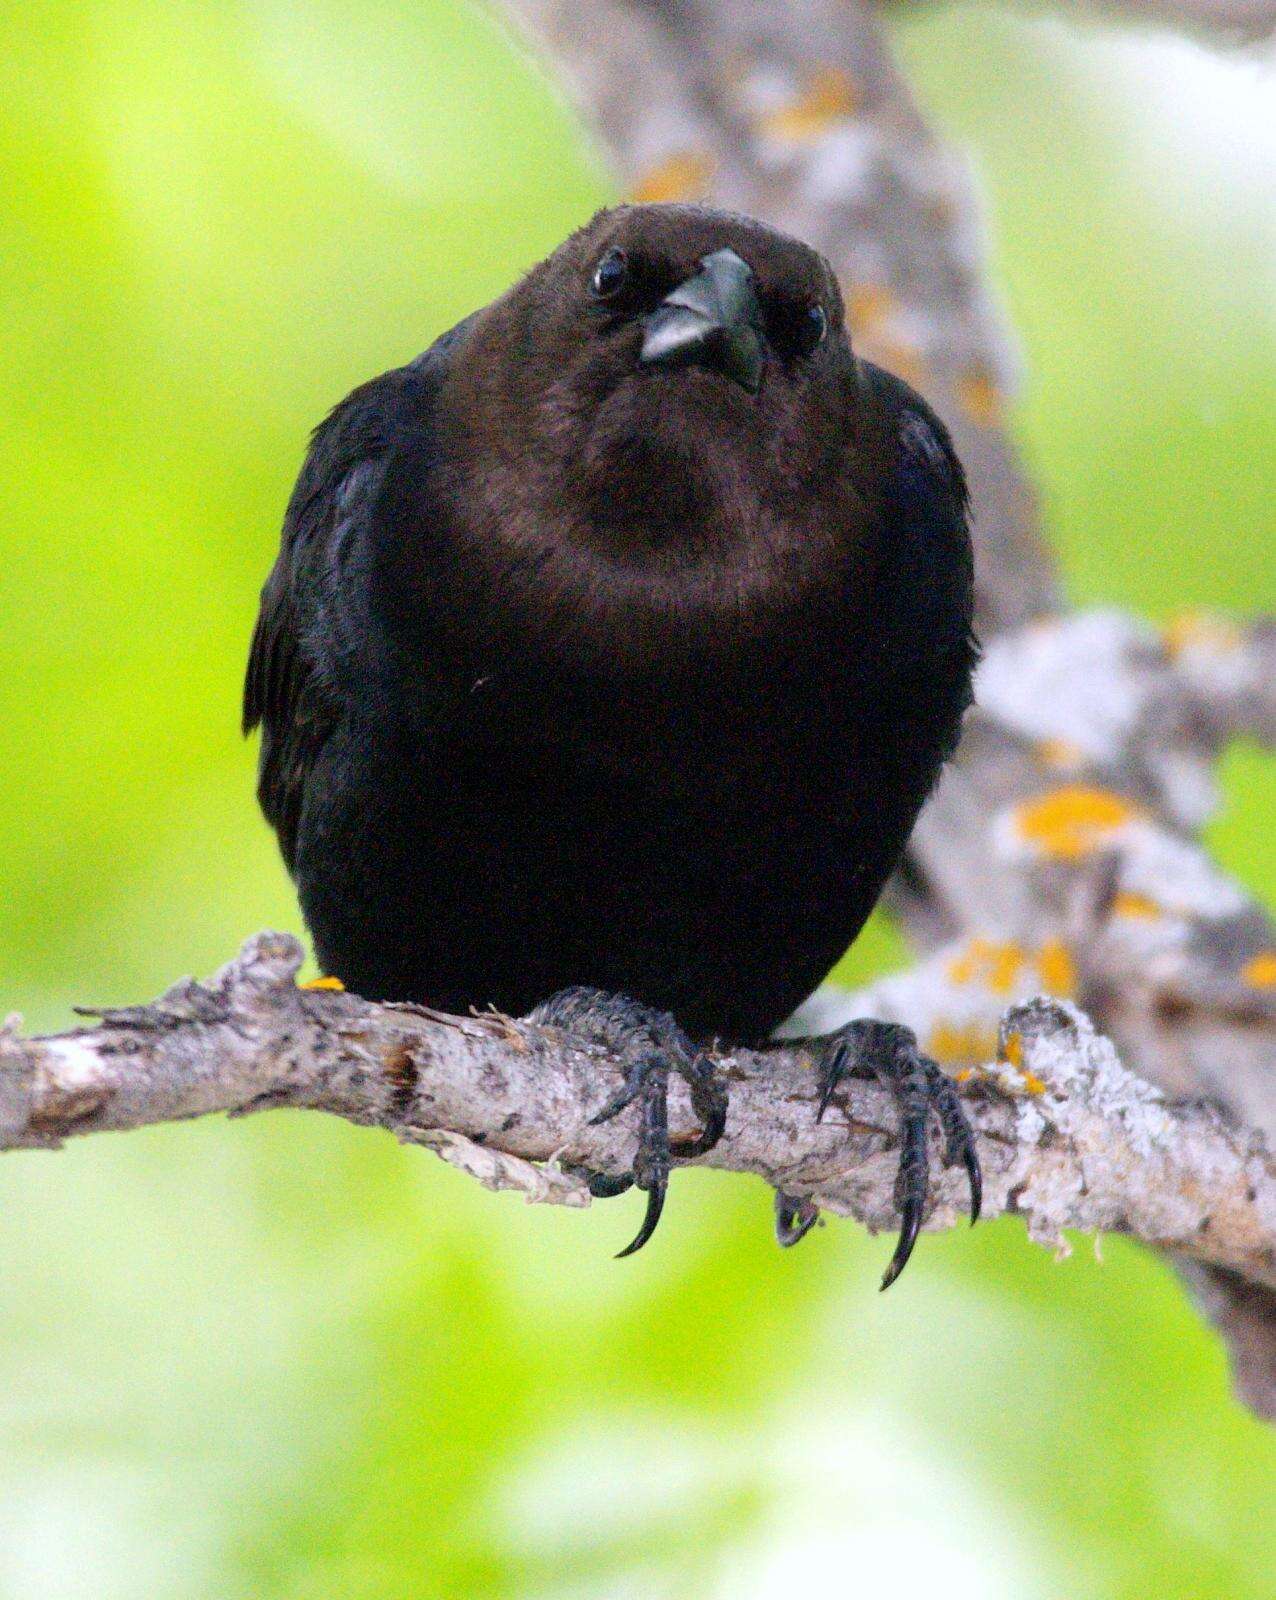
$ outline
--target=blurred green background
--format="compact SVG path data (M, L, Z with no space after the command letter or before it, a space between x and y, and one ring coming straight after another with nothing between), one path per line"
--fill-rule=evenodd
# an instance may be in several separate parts
M797 1589L977 1600L1268 1600L1276 1590L1276 1440L1229 1399L1223 1354L1162 1264L1117 1240L1057 1265L1009 1223L927 1240L904 1283L885 1299L874 1288L888 1245L837 1222L784 1255L771 1243L769 1195L746 1180L684 1173L656 1245L618 1265L637 1199L567 1214L485 1194L427 1156L315 1115L172 1128L7 1159L0 1166L0 1596L5 1600L214 1600L495 1596L780 1598ZM67 1023L70 1003L131 1001L221 962L258 926L300 927L288 884L252 800L254 752L237 737L239 678L257 595L308 427L356 381L407 358L552 246L609 194L606 178L549 87L486 14L446 0L50 0L9 3L0 53L0 271L4 377L0 390L0 729L0 1004L47 1028ZM1165 614L1189 606L1272 606L1276 462L1276 79L1254 59L967 9L901 16L897 43L935 117L971 152L986 191L998 285L1024 346L1026 379L1016 417L1075 596ZM1269 897L1275 882L1272 767L1243 747L1230 755L1216 843L1230 867Z

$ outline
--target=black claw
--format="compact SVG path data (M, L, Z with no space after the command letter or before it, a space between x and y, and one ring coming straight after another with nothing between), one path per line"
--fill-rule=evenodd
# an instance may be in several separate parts
M686 1159L707 1153L720 1139L727 1120L727 1096L706 1056L697 1052L674 1018L622 996L582 987L560 991L530 1013L533 1020L579 1033L611 1048L627 1063L622 1088L588 1121L592 1127L608 1122L637 1100L643 1113L633 1174L626 1179L591 1177L590 1188L594 1194L617 1194L634 1183L647 1192L647 1209L640 1232L619 1256L633 1254L651 1238L663 1210L672 1158ZM667 1111L668 1078L675 1071L686 1080L702 1129L695 1137L670 1145Z
M932 1096L945 1138L945 1164L953 1165L960 1161L967 1173L970 1190L970 1216L972 1225L977 1221L981 1211L982 1195L981 1171L970 1125L953 1084L934 1063L929 1063L932 1075Z
M890 1287L900 1275L910 1258L920 1230L922 1221L922 1205L909 1202L904 1209L901 1231L893 1256L883 1276L880 1287L883 1292Z
M634 1186L632 1176L615 1177L595 1171L586 1171L584 1175L591 1195L595 1198L613 1198L625 1193Z
M820 1091L816 1113L816 1124L822 1122L838 1086L847 1074L849 1053L845 1042L840 1040L834 1044L821 1068L820 1081Z
M648 1242L654 1233L658 1224L663 1210L667 1186L667 1182L661 1181L648 1189L646 1210L643 1222L637 1234L630 1244L616 1254L615 1259L621 1259L637 1252Z
M717 1079L712 1067L703 1055L693 1057L687 1079L690 1088L693 1107L702 1122L701 1132L691 1140L681 1141L674 1146L674 1154L681 1159L692 1158L706 1153L715 1147L725 1130L728 1107L727 1095Z
M901 1122L901 1150L895 1197L903 1222L896 1249L882 1280L883 1290L896 1280L911 1256L925 1214L929 1185L926 1134L929 1113L933 1108L943 1132L945 1165L963 1164L969 1182L971 1223L979 1219L982 1201L981 1173L973 1132L954 1085L934 1062L920 1053L915 1036L908 1029L891 1024L863 1021L850 1024L828 1041L821 1074L816 1120L821 1120L839 1083L850 1076L875 1079L891 1090L899 1106Z
M617 1259L633 1254L651 1238L661 1217L667 1190L671 1159L667 1114L667 1070L659 1061L648 1065L641 1087L642 1125L634 1171L635 1182L648 1193L647 1204L643 1222L634 1240L618 1254Z
M982 1181L980 1164L973 1144L967 1144L962 1151L962 1161L968 1176L970 1192L970 1223L972 1227L979 1219L982 1202Z
M910 1257L920 1230L929 1189L929 1171L926 1148L926 1105L924 1099L920 1109L910 1109L905 1113L902 1130L900 1163L896 1183L896 1196L902 1219L901 1231L895 1252L883 1278L882 1289L887 1288L899 1276Z
M808 1198L796 1198L778 1190L775 1194L775 1228L777 1241L781 1247L788 1248L801 1241L820 1218L819 1208Z

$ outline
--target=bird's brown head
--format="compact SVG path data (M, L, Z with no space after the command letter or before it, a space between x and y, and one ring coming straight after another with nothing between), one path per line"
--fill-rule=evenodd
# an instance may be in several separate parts
M601 212L474 320L456 381L468 389L459 408L499 455L504 440L519 463L518 493L556 497L570 480L569 502L582 517L581 539L666 552L726 525L745 538L771 508L787 507L845 473L848 429L857 405L856 365L847 340L840 293L829 263L807 245L744 216L681 205L625 205Z

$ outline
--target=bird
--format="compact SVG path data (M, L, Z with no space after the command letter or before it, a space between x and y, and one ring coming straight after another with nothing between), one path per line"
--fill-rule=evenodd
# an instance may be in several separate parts
M760 1044L810 994L855 939L902 854L919 811L956 746L978 656L966 482L946 427L913 388L853 350L837 276L815 248L744 215L683 204L628 204L603 209L493 302L466 317L418 357L359 386L314 430L261 599L244 688L243 729L261 728L258 798L282 848L323 971L366 998L529 1016L609 1044L625 1064L624 1084L593 1120L639 1105L638 1150L627 1178L589 1174L594 1194L645 1189L647 1214L626 1255L647 1242L661 1214L672 1166L713 1147L729 1110L709 1049ZM965 1165L976 1220L981 1168L956 1089L904 1026L863 1019L817 1042L819 1116L846 1076L873 1078L893 1090L901 1116L900 1235L883 1288L911 1255L928 1199L930 1118L944 1133L943 1160ZM670 1144L666 1100L671 1074L688 1082L701 1133ZM777 1235L792 1244L816 1218L813 1204L777 1195Z

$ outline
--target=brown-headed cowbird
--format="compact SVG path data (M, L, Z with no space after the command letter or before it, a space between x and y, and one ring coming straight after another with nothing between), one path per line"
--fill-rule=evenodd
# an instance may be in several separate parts
M259 798L278 835L323 967L360 994L460 1011L489 1005L592 1033L622 1050L629 1076L598 1121L637 1099L644 1114L634 1178L649 1194L640 1245L659 1219L671 1157L664 1095L671 1070L688 1079L705 1131L672 1156L704 1152L723 1129L726 1096L692 1041L761 1042L838 960L867 918L959 733L976 657L964 479L943 425L905 383L852 354L834 273L816 251L751 219L688 206L632 205L601 212L504 295L441 337L423 356L356 389L318 428L287 511L280 553L264 590L246 683L245 727L263 726ZM980 1171L954 1089L904 1028L864 1021L822 1041L822 1111L843 1076L872 1075L894 1088L902 1112L901 1237L885 1281L897 1276L914 1244L927 1194L927 1115L937 1114L949 1159L965 1162L977 1215ZM782 1241L804 1233L814 1209L779 1197ZM596 1193L628 1186L595 1175Z

